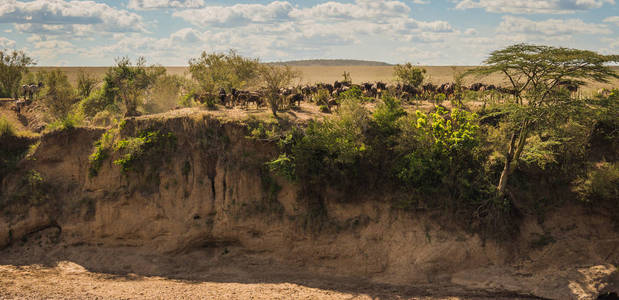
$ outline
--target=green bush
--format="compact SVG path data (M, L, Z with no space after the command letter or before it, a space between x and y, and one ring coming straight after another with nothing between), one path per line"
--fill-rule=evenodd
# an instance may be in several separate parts
M44 132L50 132L54 131L72 129L82 124L83 118L77 113L69 113L69 114L60 119L57 120L47 125Z
M40 173L35 170L29 170L22 178L15 193L11 195L12 202L25 203L33 205L42 205L51 199L52 186L48 183L45 180Z
M602 163L598 163L596 167L588 171L586 177L581 179L577 180L575 189L583 202L594 203L601 201L614 201L616 205L619 198L619 164L615 163L603 162Z
M418 112L412 116L407 115L396 98L385 97L372 114L363 107L357 99L344 99L340 110L322 122L311 121L305 130L284 136L280 145L281 153L267 164L271 171L301 184L304 191L313 190L318 193L327 186L349 194L389 189L393 194L421 195L428 199L440 198L443 202L430 203L435 207L472 209L491 199L491 186L484 174L485 154L479 149L481 140L477 116L466 111L456 110L449 112L442 108L437 108L436 112L428 114ZM411 202L403 207L410 207Z
M48 114L55 120L61 120L67 117L73 106L77 101L74 89L69 82L67 75L62 71L58 69L50 71L43 71L39 72L41 78L44 84L42 103L46 106Z
M320 106L325 105L323 106L328 106L328 104L330 96L328 90L324 89L319 89L313 98L314 98L316 105Z
M87 73L83 70L79 70L78 74L77 85L77 92L79 96L83 99L89 97L91 93L95 88L99 81L99 79L95 76L93 74Z
M89 157L90 166L89 169L89 177L96 177L103 163L110 155L113 147L114 139L114 133L111 131L106 131L101 137L101 138L94 143L94 149L93 153Z
M119 166L124 174L130 171L137 171L141 170L147 160L155 160L158 162L170 151L176 149L176 137L172 132L162 133L158 130L152 131L142 131L135 137L131 137L120 140L115 143L114 151L121 153L121 157L113 162Z

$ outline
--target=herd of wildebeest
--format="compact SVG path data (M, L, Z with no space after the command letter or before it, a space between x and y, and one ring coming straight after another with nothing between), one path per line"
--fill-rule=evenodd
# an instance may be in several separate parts
M381 98L385 93L405 101L416 99L432 99L437 95L442 94L446 100L454 98L458 88L456 84L452 82L438 85L427 83L417 87L406 84L388 84L380 82L356 84L346 81L336 81L332 84L328 83L318 83L311 85L305 85L280 89L278 95L281 100L280 106L299 106L301 101L307 101L325 105L330 108L339 104L338 100L342 93L355 89L361 92L361 96L374 99ZM258 108L265 105L268 93L267 89L249 90L240 90L233 88L228 91L221 87L218 93L203 93L193 95L194 99L202 104L209 100L217 100L227 108L238 106L246 108L253 104ZM493 95L506 96L515 96L515 90L491 84L475 83L469 86L460 87L460 91L466 90L478 92L491 91ZM559 85L572 92L576 92L579 86L566 80ZM326 99L320 99L322 95L326 95Z
M361 96L372 99L381 98L385 93L405 101L416 99L434 99L435 95L443 94L445 100L455 98L457 88L461 91L466 90L478 92L490 91L494 95L502 97L516 95L515 90L491 84L475 83L467 87L463 86L459 88L452 82L438 85L427 83L417 87L406 84L388 84L381 82L354 84L348 81L336 81L332 84L328 83L318 83L280 89L278 94L279 106L284 107L300 106L301 101L308 101L327 106L329 110L334 106L338 106L340 95L352 89L360 91ZM232 88L228 91L221 87L218 93L195 93L191 96L194 100L203 104L210 100L218 101L227 108L239 106L245 109L254 104L257 108L265 106L268 93L266 89L250 90L243 90ZM15 107L18 114L23 106L28 105L43 87L42 83L23 85L21 89L23 100L18 100ZM572 92L578 91L578 85L568 81L560 82L560 86Z

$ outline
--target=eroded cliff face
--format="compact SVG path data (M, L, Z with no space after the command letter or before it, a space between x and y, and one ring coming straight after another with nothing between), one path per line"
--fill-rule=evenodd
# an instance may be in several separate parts
M174 133L177 146L164 156L152 158L139 170L124 173L113 162L121 156L116 153L105 159L96 176L89 176L89 157L93 151L93 144L105 131L101 129L78 128L44 135L34 153L20 163L19 170L2 181L3 212L0 216L0 248L25 242L39 231L53 232L53 242L66 247L84 245L105 249L128 249L141 255L180 255L198 248L211 247L225 249L235 247L258 256L314 272L361 278L382 283L402 285L451 283L473 289L510 292L549 298L592 298L603 291L616 290L619 285L616 267L619 262L619 235L611 226L612 220L602 212L592 212L576 206L557 208L540 222L538 217L524 217L519 234L503 244L490 241L446 223L429 212L411 212L394 209L385 198L345 199L335 193L326 193L317 200L304 197L296 185L266 172L263 163L277 154L273 143L247 139L247 127L239 121L220 121L205 113L171 118L141 118L126 120L119 137L131 136L142 130L157 130ZM35 169L48 186L44 200L29 202L14 196L27 194L30 185L23 184L25 175Z

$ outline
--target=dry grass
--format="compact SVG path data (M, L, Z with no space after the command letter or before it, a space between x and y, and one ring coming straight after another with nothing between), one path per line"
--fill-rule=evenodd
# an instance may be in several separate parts
M302 66L293 68L302 73L302 83L331 82L343 79L342 75L345 71L350 73L354 83L381 81L386 82L393 82L393 67L389 66ZM428 80L436 84L454 81L454 72L463 72L473 67L461 66L455 67L449 66L426 66ZM108 67L57 67L66 72L71 83L75 84L80 69L102 78ZM470 84L476 82L481 82L498 85L503 84L501 77L495 75L483 79L468 78L466 84ZM615 88L619 87L619 80L615 79L608 84L595 83L586 87L584 91L596 91L601 88ZM187 67L166 67L169 74L189 76ZM32 71L55 69L56 67L34 67ZM619 73L619 67L613 67L615 71Z

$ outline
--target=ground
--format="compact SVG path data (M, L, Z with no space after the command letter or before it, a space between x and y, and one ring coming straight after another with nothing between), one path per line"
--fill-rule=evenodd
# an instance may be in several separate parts
M372 283L362 279L335 277L313 274L293 266L281 265L272 261L259 258L259 254L248 252L239 247L209 247L182 254L164 256L144 253L140 254L130 248L104 248L82 245L53 244L54 233L48 230L37 234L26 241L3 250L0 260L0 299L24 298L33 299L66 299L70 298L91 299L388 299L525 299L507 295L466 289L448 284L435 283L427 286L400 286Z

